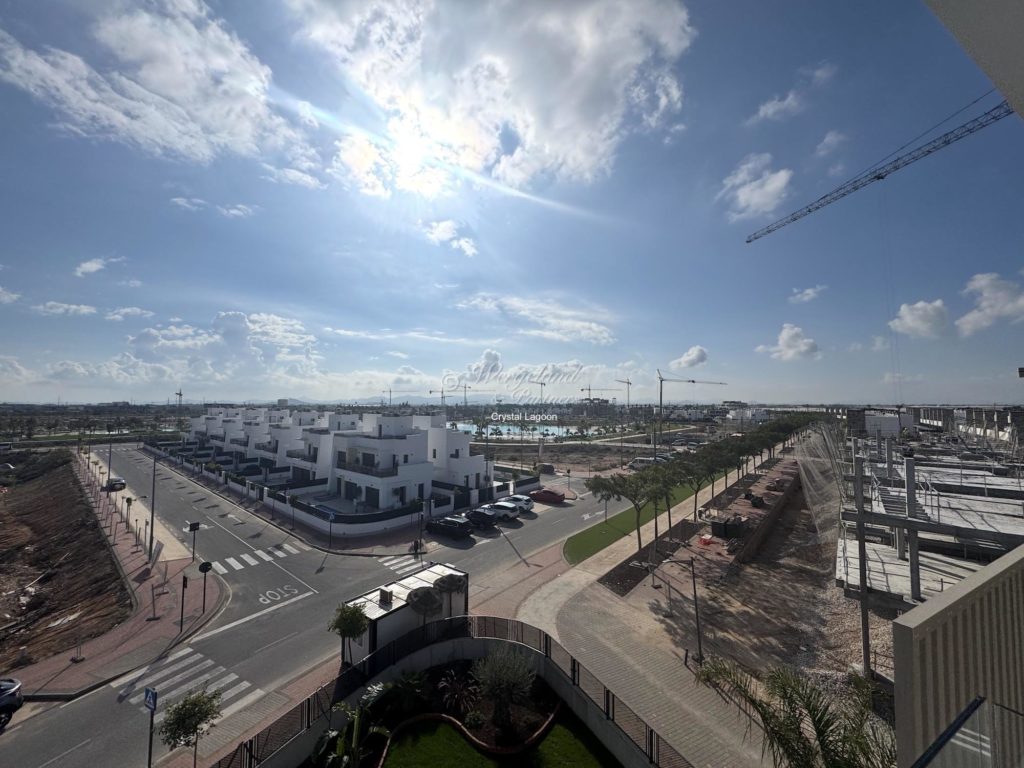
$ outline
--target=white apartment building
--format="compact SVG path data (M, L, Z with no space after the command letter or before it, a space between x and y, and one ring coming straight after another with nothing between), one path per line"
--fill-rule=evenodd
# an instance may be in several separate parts
M388 510L403 507L414 500L431 498L434 482L474 490L490 487L493 470L482 455L470 455L470 435L446 428L444 414L395 416L382 414L323 413L277 409L248 409L241 411L212 407L205 416L192 419L190 440L197 441L199 453L233 469L260 466L264 478L275 468L290 468L290 483L327 479L326 488L318 484L319 492L349 503L357 511Z

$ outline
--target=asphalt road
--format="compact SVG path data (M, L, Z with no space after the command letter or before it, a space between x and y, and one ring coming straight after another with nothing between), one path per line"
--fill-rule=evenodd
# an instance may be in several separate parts
M338 652L338 638L324 629L337 604L401 577L410 565L392 558L327 555L159 463L157 467L155 514L191 548L190 521L202 524L196 536L196 559L212 561L230 592L227 606L198 634L159 662L69 703L49 707L27 719L17 716L0 738L0 766L22 766L26 768L128 766L145 765L148 716L139 697L147 683L161 691L160 711L196 684L220 685L227 715L217 728L217 738L226 738L251 726L248 718L277 706L283 697L273 691ZM602 519L605 505L586 494L578 500L551 507L538 504L534 513L463 542L437 539L427 558L450 563L478 577L500 569ZM153 459L132 447L124 446L113 449L113 472L126 479L130 494L151 496ZM583 479L573 478L571 488L584 495ZM154 762L167 750L155 739ZM612 502L609 515L628 505ZM564 487L567 480L559 478L550 485Z

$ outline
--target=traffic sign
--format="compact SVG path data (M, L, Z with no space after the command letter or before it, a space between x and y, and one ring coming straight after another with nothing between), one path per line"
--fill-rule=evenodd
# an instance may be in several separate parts
M147 687L145 690L145 707L154 713L157 707L158 693L156 689Z
M205 561L200 564L198 568L201 573L205 574L212 569L212 562Z

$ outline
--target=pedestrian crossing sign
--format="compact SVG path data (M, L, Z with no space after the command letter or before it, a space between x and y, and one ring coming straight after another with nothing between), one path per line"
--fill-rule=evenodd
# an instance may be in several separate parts
M147 687L145 690L145 707L153 713L157 707L158 693L156 689Z

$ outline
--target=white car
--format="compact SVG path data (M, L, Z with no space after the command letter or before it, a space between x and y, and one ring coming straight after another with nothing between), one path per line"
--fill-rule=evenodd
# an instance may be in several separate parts
M500 499L501 502L508 502L516 504L522 512L529 512L533 510L534 504L533 500L529 496L517 494Z
M512 520L518 518L520 513L520 509L518 505L512 502L506 501L499 501L485 507L496 514L500 520Z

